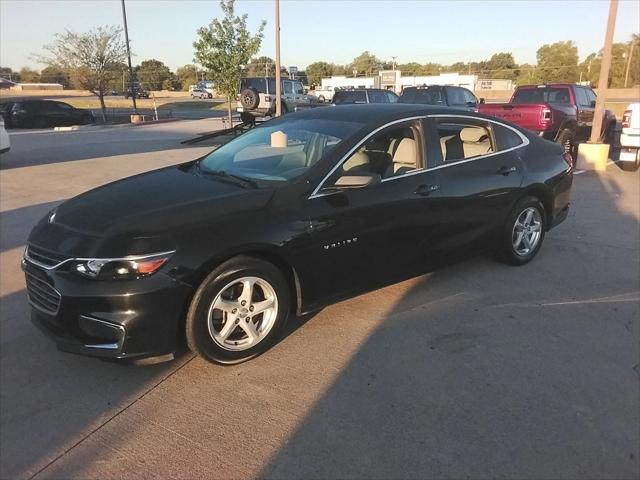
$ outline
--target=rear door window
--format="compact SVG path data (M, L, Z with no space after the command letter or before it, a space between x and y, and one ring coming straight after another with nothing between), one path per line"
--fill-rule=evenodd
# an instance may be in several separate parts
M488 122L474 121L460 121L457 119L441 119L437 125L437 130L440 142L442 158L445 163L451 163L485 155L496 151L495 145L493 145L491 130Z
M517 147L523 144L522 138L515 132L511 129L505 126L498 124L494 124L493 127L494 136L495 136L497 150L500 151L509 149Z

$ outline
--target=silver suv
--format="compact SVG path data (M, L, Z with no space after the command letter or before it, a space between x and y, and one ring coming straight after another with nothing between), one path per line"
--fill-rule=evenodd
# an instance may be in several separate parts
M240 114L242 122L246 124L250 124L254 123L256 117L262 117L273 116L275 113L275 90L276 82L275 77L246 77L241 79L240 86L240 93L237 99L237 110ZM306 94L302 82L298 80L281 79L281 92L282 102L281 109L283 114L290 112L295 111L297 107L317 103L317 98Z

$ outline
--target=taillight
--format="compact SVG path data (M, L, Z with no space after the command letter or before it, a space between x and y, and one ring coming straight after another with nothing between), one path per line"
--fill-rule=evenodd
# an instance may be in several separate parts
M546 107L543 107L541 111L541 122L544 123L551 123L552 121L552 112L550 108Z
M622 122L622 127L625 128L630 128L632 111L631 110L627 110L623 113Z
M574 160L570 153L569 152L565 152L564 154L563 152L563 158L564 160L570 168L573 168L574 166Z

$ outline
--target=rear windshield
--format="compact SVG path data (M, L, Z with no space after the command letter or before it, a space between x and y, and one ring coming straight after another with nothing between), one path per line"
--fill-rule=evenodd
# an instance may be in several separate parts
M515 93L511 103L520 104L551 103L558 104L570 104L570 100L569 89L565 87L544 87L540 88L524 88L518 89Z
M398 103L415 104L438 105L446 105L445 99L442 90L437 88L406 88L399 98Z
M275 78L261 78L257 77L255 78L245 78L241 80L240 87L240 92L246 88L250 88L255 89L259 93L267 94L268 93L275 94Z
M341 91L334 94L334 104L355 103L367 103L366 92L362 91Z

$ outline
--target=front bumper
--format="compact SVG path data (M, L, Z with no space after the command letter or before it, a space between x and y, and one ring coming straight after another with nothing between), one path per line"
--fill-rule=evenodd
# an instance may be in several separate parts
M160 272L143 279L127 281L97 281L83 278L73 273L42 269L23 259L22 264L27 280L27 289L33 323L54 339L58 348L63 351L97 357L116 359L139 359L169 355L176 351L179 325L191 290L189 286Z

